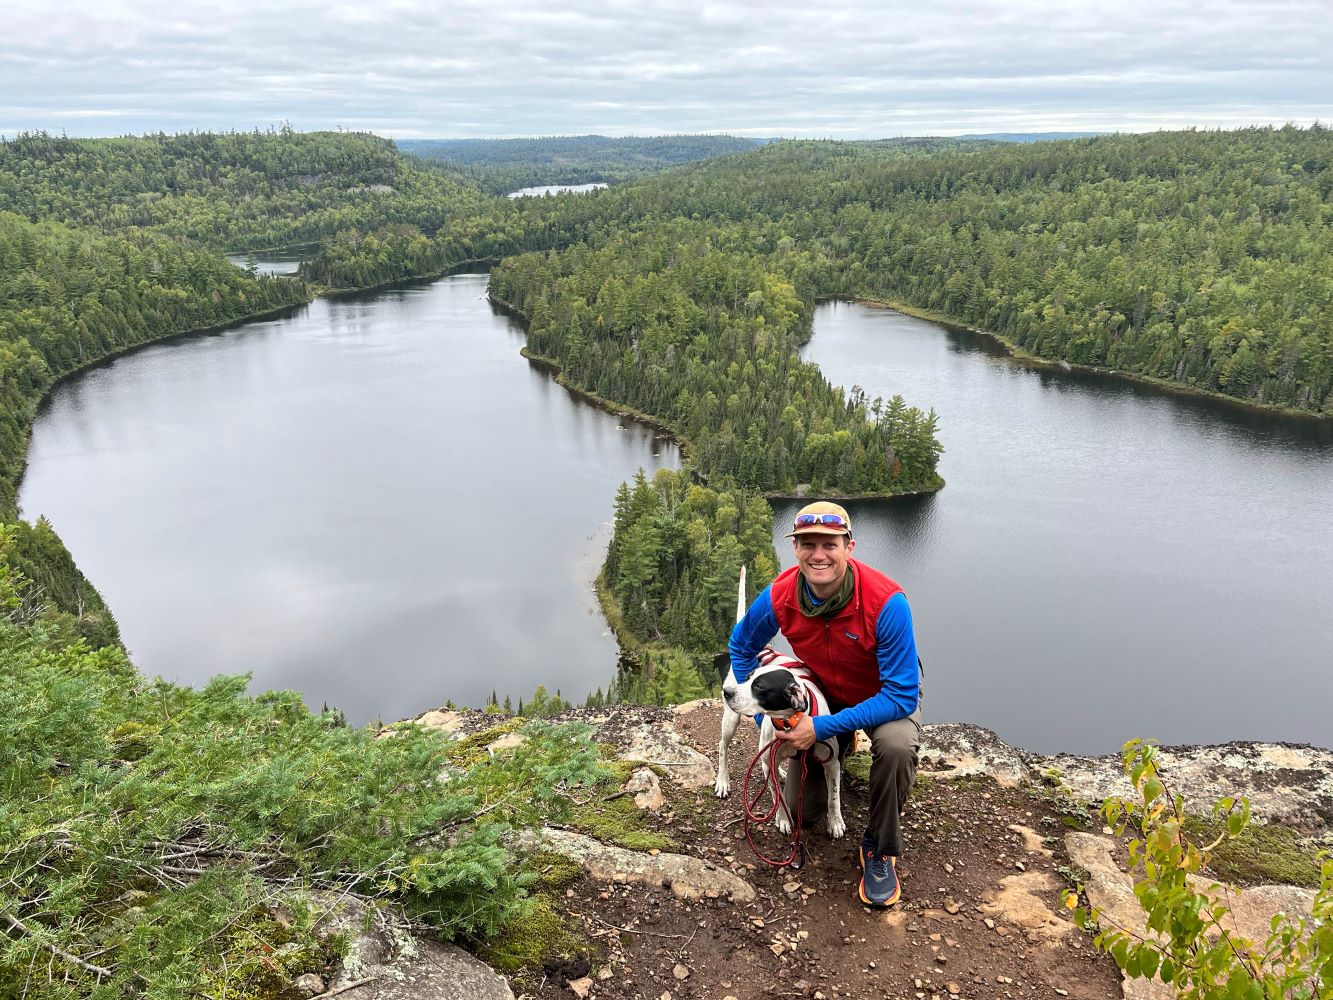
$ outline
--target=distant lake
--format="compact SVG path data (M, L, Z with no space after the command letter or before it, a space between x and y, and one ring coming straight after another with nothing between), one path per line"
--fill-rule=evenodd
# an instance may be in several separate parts
M458 275L424 285L355 298L321 299L287 317L153 345L86 372L55 388L36 421L20 498L24 517L46 514L115 613L135 661L145 672L196 685L216 673L254 672L252 690L296 688L313 708L340 706L354 722L409 716L447 701L480 706L494 691L526 699L538 683L578 701L614 678L618 654L591 589L605 553L616 487L640 468L678 467L678 450L651 429L586 405L521 356L522 330L486 302L486 275Z
M261 255L247 254L230 254L226 256L229 261L244 270L253 265L258 275L289 275L297 272L301 263L312 255L317 247L307 247L276 252L268 250Z
M1106 753L1136 735L1178 744L1254 739L1333 745L1333 506L1333 425L1260 413L1127 382L1109 375L1054 373L1017 363L991 338L867 306L831 302L818 308L805 358L818 364L831 381L939 411L946 489L928 498L851 504L859 557L890 574L908 591L927 674L926 720L979 722L1009 741L1034 750ZM798 505L778 504L779 523L789 520ZM790 564L790 545L778 532L774 544Z
M547 185L522 188L508 194L507 198L536 197L565 193L582 193L608 187L606 183L599 182L575 185Z

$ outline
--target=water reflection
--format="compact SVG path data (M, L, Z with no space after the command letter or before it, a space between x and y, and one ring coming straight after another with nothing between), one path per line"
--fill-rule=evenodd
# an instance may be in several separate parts
M522 332L486 305L484 275L467 275L374 296L317 301L294 316L140 350L58 387L36 424L20 501L26 517L47 514L115 612L137 663L148 672L196 684L215 673L253 671L255 688L294 687L313 705L340 705L353 720L402 717L450 700L479 705L494 692L525 698L538 683L578 700L613 676L617 653L590 588L604 551L615 488L641 467L677 466L679 456L650 429L588 407L518 356Z
M934 498L852 504L860 557L898 579L908 591L930 674L929 719L979 722L1020 745L1042 750L1109 752L1134 735L1171 742L1218 742L1246 738L1333 744L1326 707L1333 702L1333 673L1327 669L1333 610L1325 596L1333 576L1333 537L1327 515L1333 456L1329 425L1248 410L1092 373L1062 374L997 357L990 339L883 310L842 303L820 306L807 356L834 382L935 407L940 415L945 489ZM780 524L798 505L777 505ZM777 537L779 552L789 561L790 543Z

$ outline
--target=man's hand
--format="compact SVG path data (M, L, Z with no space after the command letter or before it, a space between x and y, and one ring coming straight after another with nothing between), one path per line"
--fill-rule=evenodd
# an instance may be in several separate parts
M790 743L797 750L805 750L811 747L816 741L815 729L809 716L804 716L791 731L774 730L777 739Z

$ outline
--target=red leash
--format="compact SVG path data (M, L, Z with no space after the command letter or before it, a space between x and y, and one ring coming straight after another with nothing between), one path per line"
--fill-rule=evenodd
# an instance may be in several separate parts
M755 753L745 773L742 786L745 837L757 860L774 867L798 870L804 866L805 854L801 841L804 785L808 767L809 750L800 751L801 773L797 793L797 805L792 830L792 847L786 859L770 858L762 852L753 839L752 825L770 821L783 806L776 756L781 741L775 740ZM768 778L751 800L749 790L752 773L766 753L768 757ZM763 815L757 815L758 804L766 789L771 792L773 799L772 807Z
M748 766L743 779L742 792L745 837L749 846L758 860L773 867L800 870L804 865L807 856L801 840L805 781L812 747L798 752L801 767L800 780L796 790L796 810L792 825L792 847L786 859L770 858L762 852L753 839L752 825L771 821L783 805L777 762L777 754L781 741L774 739L769 745L757 751ZM749 792L752 773L766 753L768 757L768 778L751 800ZM797 725L805 713L798 713L788 718L782 719L769 717L776 730L789 731ZM758 804L766 789L773 797L772 807L763 815L757 814ZM817 714L817 701L807 687L807 700L809 713L812 717Z

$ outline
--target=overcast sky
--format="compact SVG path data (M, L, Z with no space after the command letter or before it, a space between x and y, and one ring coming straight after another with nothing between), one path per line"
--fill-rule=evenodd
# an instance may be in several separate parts
M1333 121L1333 0L1096 0L999 0L992 2L826 0L828 5L761 2L666 3L655 0L359 0L353 3L268 0L5 0L0 22L0 134L36 128L79 135L263 127L288 121L297 129L363 128L399 138L717 132L741 135L851 138L1000 131L1131 130Z

